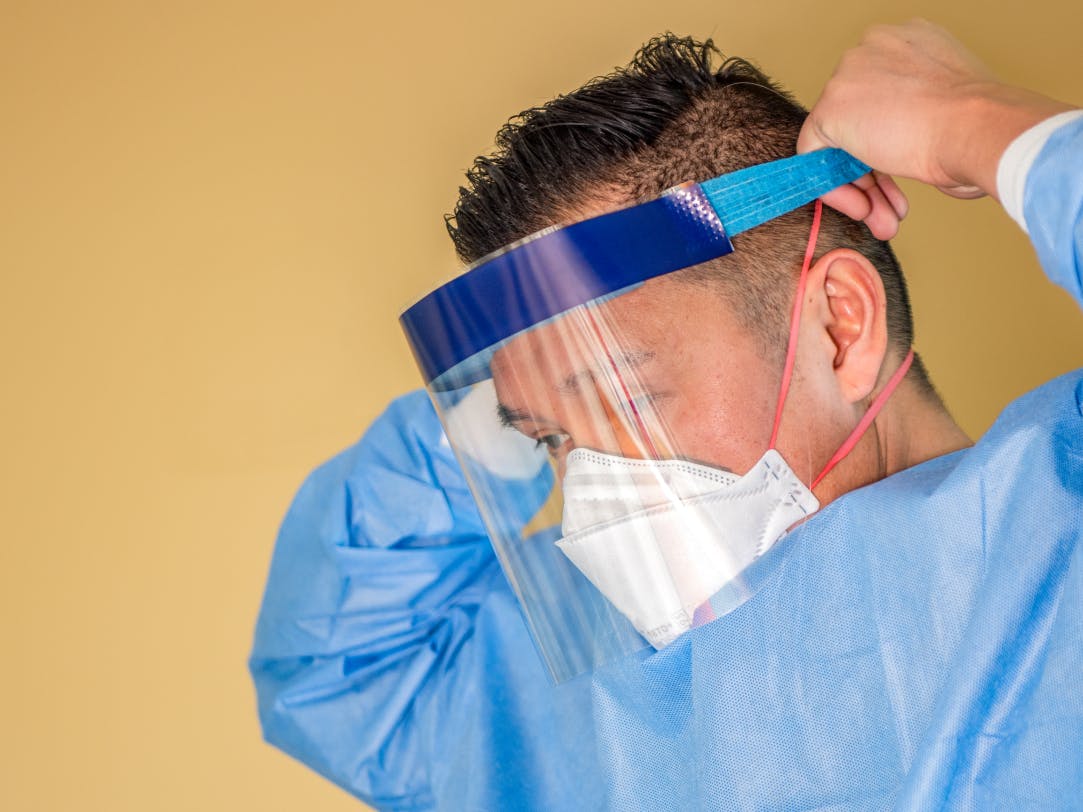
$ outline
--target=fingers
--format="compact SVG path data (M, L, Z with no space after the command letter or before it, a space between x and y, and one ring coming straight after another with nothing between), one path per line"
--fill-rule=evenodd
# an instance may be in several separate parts
M875 172L864 176L853 183L837 188L822 198L825 204L856 220L864 221L876 239L887 240L893 238L898 232L900 223L908 211L908 202L905 195L890 176Z
M854 220L863 221L871 214L872 204L865 192L853 184L847 184L835 189L822 197L823 202Z
M907 216L909 208L909 201L892 177L885 173L874 171L877 184L884 194L888 202L892 207L900 221Z
M897 234L901 219L882 189L877 183L873 182L865 191L870 203L870 212L864 219L866 224L875 237L881 240L889 240Z

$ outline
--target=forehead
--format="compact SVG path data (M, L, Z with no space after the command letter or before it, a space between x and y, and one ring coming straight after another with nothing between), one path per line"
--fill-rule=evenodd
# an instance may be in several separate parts
M631 355L638 355L647 347L658 343L674 315L670 303L655 295L667 286L652 285L653 280L632 291L600 304L577 308L512 339L494 354L491 365L494 379L510 374L524 366L536 372L543 368L554 370L584 366L622 350Z
M634 290L598 305L576 309L513 339L494 354L491 364L492 374L498 386L503 378L521 378L524 374L549 380L600 366L644 367L648 361L663 360L678 367L694 366L697 356L733 353L745 341L720 294L707 285L690 283L671 274L648 281Z

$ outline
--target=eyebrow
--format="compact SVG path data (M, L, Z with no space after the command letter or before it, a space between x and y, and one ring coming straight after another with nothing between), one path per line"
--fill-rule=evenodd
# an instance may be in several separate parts
M609 355L609 366L618 373L622 370L638 368L655 358L657 354L652 350L627 350ZM578 394L580 390L580 381L585 378L593 380L596 372L591 369L581 369L569 375L555 388L560 394Z
M506 428L515 428L517 423L534 419L527 412L517 409L512 408L502 403L497 403L497 409L498 415L501 425Z
M635 369L652 360L657 356L653 350L627 350L610 356L611 365L619 369ZM515 429L518 423L528 421L543 423L548 421L540 420L527 411L509 406L503 403L497 403L497 414L502 427ZM580 390L580 381L586 378L594 379L595 372L590 369L582 369L569 374L554 388L561 394L578 394Z

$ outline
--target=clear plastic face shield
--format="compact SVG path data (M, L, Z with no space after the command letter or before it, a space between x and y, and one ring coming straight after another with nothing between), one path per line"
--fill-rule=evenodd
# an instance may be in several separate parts
M560 682L635 651L666 646L685 631L739 604L750 593L744 574L787 530L819 508L817 500L770 445L750 469L736 473L727 470L704 414L674 408L675 396L704 378L696 366L696 338L674 321L655 318L661 307L706 294L677 289L675 272L731 253L730 236L790 211L867 172L868 168L839 150L825 150L674 188L656 200L537 234L486 257L406 311L401 320L452 447L457 453L502 566L521 603L530 630L554 680ZM793 369L792 339L782 389Z

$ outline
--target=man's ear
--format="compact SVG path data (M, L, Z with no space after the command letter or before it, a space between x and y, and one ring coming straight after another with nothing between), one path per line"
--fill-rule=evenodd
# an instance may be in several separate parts
M833 250L822 256L810 270L808 284L814 288L813 301L819 300L818 314L819 328L826 337L825 344L834 355L832 363L839 390L848 401L855 403L869 396L875 388L887 349L886 299L882 280L877 270L865 256L852 249L842 248Z

